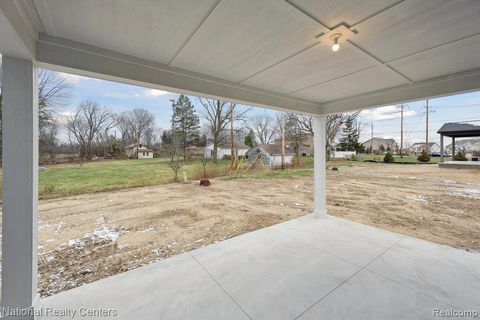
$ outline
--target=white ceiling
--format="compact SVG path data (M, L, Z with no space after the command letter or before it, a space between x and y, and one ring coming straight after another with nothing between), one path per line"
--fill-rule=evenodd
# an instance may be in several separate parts
M345 0L339 1L301 0L109 0L16 0L22 2L37 31L162 64L172 68L223 80L228 84L257 89L321 106L330 102L397 87L411 86L417 82L480 68L480 0ZM337 52L332 52L328 33L339 26L349 31L340 41L341 49Z

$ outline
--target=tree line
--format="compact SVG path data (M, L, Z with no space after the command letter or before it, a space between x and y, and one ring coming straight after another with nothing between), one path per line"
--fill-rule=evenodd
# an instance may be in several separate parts
M314 134L312 117L293 113L267 112L253 112L251 107L240 106L234 103L216 99L202 98L191 98L182 94L175 100L171 100L172 113L169 128L160 129L156 124L154 115L147 110L140 108L117 113L94 101L84 100L63 118L58 115L64 109L72 88L67 79L52 71L39 70L39 146L40 156L45 159L54 158L57 153L79 154L80 159L90 160L95 156L117 157L122 156L125 146L143 144L160 152L181 157L185 160L188 156L188 147L204 147L211 142L213 151L212 157L215 162L219 146L227 144L233 148L240 143L253 147L258 144L269 144L284 134L289 146L299 155L301 146ZM337 149L362 151L361 145L358 141L362 127L357 113L327 115L327 146L332 144L336 138L341 137ZM59 143L58 139L59 131L62 127L66 130L68 142ZM0 92L0 110L2 105L1 90Z

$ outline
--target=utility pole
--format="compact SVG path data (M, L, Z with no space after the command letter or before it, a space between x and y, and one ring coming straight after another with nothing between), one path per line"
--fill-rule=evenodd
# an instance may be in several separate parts
M428 155L429 153L430 155L429 148L429 144L428 146L429 141L428 139L429 115L429 99L426 99L426 106L425 104L426 112L426 132L425 134L426 138L425 145L425 149Z
M373 135L374 137L373 130L373 120L371 123L371 137L370 150L370 154L374 155L373 154Z
M402 159L403 157L403 134L404 118L403 120L404 112L404 106L405 105L401 104L401 134L400 151L400 155Z
M138 160L139 156L139 152L140 140L140 133L137 133L136 140L136 157Z
M230 112L230 130L231 148L231 169L233 170L235 160L235 155L234 136L234 124L233 122L234 118L233 114L234 112L234 108L232 105Z
M281 112L281 153L281 169L284 170L285 166L285 123L284 114L285 113Z

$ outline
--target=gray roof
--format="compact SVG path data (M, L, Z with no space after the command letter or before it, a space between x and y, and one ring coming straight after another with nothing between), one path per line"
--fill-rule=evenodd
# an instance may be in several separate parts
M454 137L471 137L480 136L480 126L474 125L467 123L446 123L436 132L445 136Z
M417 142L419 143L415 143L410 147L413 147L419 145L419 146L423 146L426 144L423 142ZM428 145L430 147L436 144L437 145L439 144L435 142L429 142Z
M480 139L472 138L471 139L467 139L457 140L455 142L456 148L460 148L464 146L465 144L469 143L474 144L480 142ZM451 147L452 144L449 144L445 147Z
M270 155L280 155L282 150L281 145L277 144L259 144L258 147L259 147L265 151ZM290 152L287 150L285 150L285 155L294 155L294 153Z
M234 143L234 149L239 149L246 150L250 149L250 147L242 143ZM222 142L218 144L218 148L225 149L231 149L231 144L228 142ZM207 148L211 145L213 149L213 143L209 143L205 148Z
M364 144L372 140L379 140L384 142L388 144L392 144L397 142L393 139L392 138L388 139L381 138L377 137L374 137L374 138L366 140L366 141L361 144Z
M145 145L144 145L140 143L141 144L131 144L126 146L125 149L129 149L134 148L138 146L141 147L145 147Z

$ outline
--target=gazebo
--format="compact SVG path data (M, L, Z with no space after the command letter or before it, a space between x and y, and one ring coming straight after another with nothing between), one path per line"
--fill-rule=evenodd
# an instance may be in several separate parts
M452 159L455 155L455 138L462 137L476 137L480 136L480 126L474 125L467 123L446 123L436 132L440 134L440 146L441 162L445 161L444 160L444 136L451 137L452 139Z

